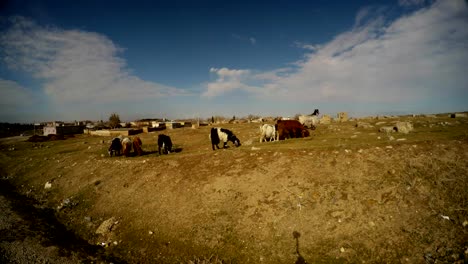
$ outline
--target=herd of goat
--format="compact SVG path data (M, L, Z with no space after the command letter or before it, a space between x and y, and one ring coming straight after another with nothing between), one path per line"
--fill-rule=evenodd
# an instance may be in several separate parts
M300 138L307 137L311 134L308 129L314 130L317 123L318 108L317 108L311 116L303 116L299 121L295 120L278 120L275 125L267 124L260 125L260 142L267 141L283 140L289 138ZM109 156L118 155L130 156L130 153L133 147L135 155L141 156L143 153L141 146L142 144L141 139L137 136L133 138L133 140L127 137L123 138L121 136L113 139L108 150ZM223 148L227 148L227 142L232 142L237 148L241 145L240 141L231 130L223 128L211 128L209 136L213 150L220 149L219 144L223 142ZM170 137L164 134L160 134L157 141L158 145L158 151L160 155L172 153L172 141Z
M133 141L127 137L124 138L120 136L113 139L110 146L108 150L108 154L112 157L113 155L117 156L122 154L127 157L130 156L132 147L136 155L141 156L143 153L142 147L142 143L141 139L137 136L133 138ZM158 151L161 156L162 153L169 154L172 150L172 142L170 137L161 133L158 137Z

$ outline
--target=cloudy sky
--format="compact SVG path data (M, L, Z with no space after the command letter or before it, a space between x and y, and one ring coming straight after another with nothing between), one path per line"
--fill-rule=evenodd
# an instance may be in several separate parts
M229 3L213 1L42 1L9 0L0 2L0 122L26 122L54 120L107 120L111 112L117 112L123 120L158 117L177 118L209 117L213 115L244 116L250 114L274 116L292 116L299 113L310 114L316 108L330 115L344 110L355 116L382 114L431 113L468 110L468 8L465 0L428 1L424 0L361 1L236 1Z

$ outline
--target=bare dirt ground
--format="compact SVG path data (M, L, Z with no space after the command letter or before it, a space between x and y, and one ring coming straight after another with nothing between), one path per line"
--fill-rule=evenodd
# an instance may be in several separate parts
M440 117L428 117L368 120L372 128L356 128L354 122L319 125L309 138L263 143L259 143L259 124L226 124L221 126L233 131L241 140L242 147L212 151L208 137L210 126L197 129L183 128L140 135L146 155L138 157L108 157L107 150L111 138L82 135L62 140L37 143L27 142L25 137L5 139L0 142L1 190L0 204L10 205L0 219L0 250L5 262L22 263L19 250L26 255L42 254L51 263L77 263L81 262L182 263L466 263L468 259L468 119ZM378 132L379 126L392 125L397 119L413 122L415 130L408 134ZM156 143L158 133L170 135L178 153L158 156ZM66 236L50 239L47 232L34 231L36 221L52 230L61 225ZM32 208L41 211L40 216L31 217ZM20 233L24 225L34 230ZM29 249L19 249L27 244Z

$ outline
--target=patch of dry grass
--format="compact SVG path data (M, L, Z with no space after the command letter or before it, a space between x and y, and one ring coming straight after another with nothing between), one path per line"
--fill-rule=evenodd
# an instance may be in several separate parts
M40 145L26 142L1 142L0 164L11 182L22 191L47 202L48 206L55 207L65 198L73 197L79 202L74 208L60 211L61 220L85 238L94 239L93 229L110 216L120 216L123 224L119 226L117 236L125 242L107 250L135 262L149 262L156 259L163 263L258 263L262 258L264 263L290 263L297 260L291 231L301 231L301 253L305 260L312 263L355 262L423 262L425 257L450 262L458 261L453 254L462 254L467 240L463 223L467 220L468 126L466 120L409 118L414 124L415 131L407 135L379 133L376 124L382 120L368 120L375 127L371 129L356 128L354 122L318 126L310 138L288 140L277 142L259 143L259 124L231 124L219 125L233 131L241 140L243 146L213 151L208 136L210 127L176 129L140 135L146 155L128 158L107 156L108 138L81 136L58 142L45 142ZM156 152L156 140L159 133L168 134L180 152L160 156ZM82 224L85 216L92 216L92 228ZM52 181L52 190L43 190L46 181ZM16 150L7 151L13 144ZM390 124L397 120L383 120ZM148 237L148 230L156 231Z

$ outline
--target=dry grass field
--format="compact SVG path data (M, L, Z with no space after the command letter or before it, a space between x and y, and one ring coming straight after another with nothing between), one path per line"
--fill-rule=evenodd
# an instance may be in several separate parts
M107 150L111 138L80 135L68 139L38 143L25 142L25 138L12 138L1 141L0 161L2 182L11 184L20 195L34 199L36 207L47 208L69 230L92 245L102 245L105 253L125 262L140 263L467 263L468 256L468 118L435 118L426 117L367 120L374 128L355 128L356 122L333 123L329 125L319 125L309 138L259 143L259 124L226 124L222 126L233 131L241 141L242 146L212 151L208 137L210 126L197 129L183 128L139 135L146 155L138 157L108 157ZM414 130L408 134L378 132L377 122L387 122L380 126L391 125L399 119L413 122ZM160 156L157 152L156 139L161 132L170 136L178 152ZM101 225L110 218L108 227ZM48 181L50 188L44 189Z

